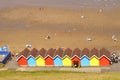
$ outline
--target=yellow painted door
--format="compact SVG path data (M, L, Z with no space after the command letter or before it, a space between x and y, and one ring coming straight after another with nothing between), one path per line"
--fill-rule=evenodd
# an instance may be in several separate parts
M72 66L72 62L70 58L69 57L65 57L63 60L63 66Z
M37 67L38 66L45 66L45 61L42 57L38 57L36 60Z
M92 57L90 60L90 66L99 66L99 59L95 57Z

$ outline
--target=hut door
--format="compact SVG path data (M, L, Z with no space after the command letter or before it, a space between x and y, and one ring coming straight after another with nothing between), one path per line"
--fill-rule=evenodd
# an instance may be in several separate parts
M73 64L74 62L74 67L77 68L79 64L78 65L78 61L74 61Z

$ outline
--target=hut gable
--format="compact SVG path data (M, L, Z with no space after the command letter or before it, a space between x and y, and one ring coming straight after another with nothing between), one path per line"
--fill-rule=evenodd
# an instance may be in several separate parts
M81 54L81 50L79 48L75 48L73 51L72 58L76 56L79 58L80 58Z
M58 56L62 58L64 50L63 52L63 49L59 48L58 48L55 53L54 55L54 59L57 55Z
M94 56L98 57L99 59L99 50L95 48L94 47L91 51L90 56L90 58Z
M29 49L25 48L21 53L20 51L20 55L22 55L27 58L28 55L30 51Z
M81 58L85 56L87 56L89 59L89 52L90 52L88 48L84 48L82 51Z
M47 49L41 48L39 52L39 55L44 58L47 51L45 50Z
M110 60L110 53L107 49L103 48L100 50L100 57L104 56Z
M70 59L72 56L72 50L69 48L68 48L64 51L63 58L66 56L68 56Z
M23 56L24 58L28 58L27 57L30 51L30 50L26 48L22 51L21 51L17 58L17 62L19 59L20 58Z
M52 58L54 57L54 52L55 54L56 49L50 48L47 52L45 56L45 58L49 56Z
M38 56L38 50L35 48L33 48L30 52L28 56L28 57L31 56L35 58Z

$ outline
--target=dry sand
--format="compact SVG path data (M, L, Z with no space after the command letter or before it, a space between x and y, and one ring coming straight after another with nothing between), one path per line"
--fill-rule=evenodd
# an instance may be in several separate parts
M10 46L10 50L13 52L18 52L24 49L25 48L25 44L29 43L33 45L31 46L39 49L43 47L48 49L49 48L55 48L62 47L66 48L68 47L73 49L78 47L78 48L82 49L86 47L91 49L95 47L99 49L103 47L104 47L112 51L120 49L120 21L120 9L118 8L106 11L99 12L99 10L97 9L88 9L74 10L59 8L38 7L37 7L15 7L17 8L12 8L4 9L0 11L0 29L1 27L0 34L0 46L7 44ZM111 37L114 33L117 36L118 40L117 42L113 42L111 38ZM51 38L50 40L46 40L45 37L49 34L51 34ZM92 41L90 42L86 41L86 38L88 37L92 38ZM81 16L84 16L84 18L81 18Z

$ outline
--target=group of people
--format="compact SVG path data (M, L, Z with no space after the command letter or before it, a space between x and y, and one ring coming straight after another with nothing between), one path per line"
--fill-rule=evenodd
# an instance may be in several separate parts
M117 52L113 52L111 55L111 64L116 63L118 63L120 60L120 56Z

